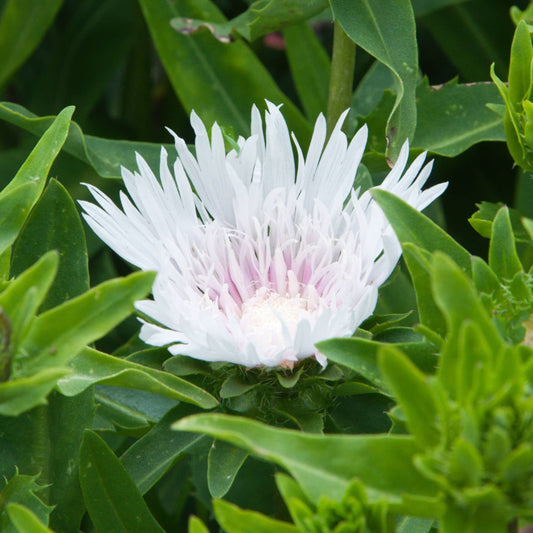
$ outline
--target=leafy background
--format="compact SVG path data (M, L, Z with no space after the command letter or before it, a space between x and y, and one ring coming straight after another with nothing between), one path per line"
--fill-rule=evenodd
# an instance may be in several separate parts
M213 368L204 363L179 357L169 361L165 350L147 348L135 338L138 322L130 316L131 303L149 290L149 276L118 279L132 270L83 227L74 201L88 197L82 182L93 183L113 197L119 189L120 165L133 169L135 150L156 165L161 144L170 144L167 126L191 143L193 139L188 117L192 108L208 123L218 121L230 135L248 135L251 104L262 106L265 99L281 104L291 128L305 145L318 112L326 112L333 33L332 14L357 45L353 91L347 129L351 133L365 121L369 126L369 146L364 162L377 184L405 138L410 137L412 155L426 149L435 160L434 181L450 180L447 194L426 214L470 252L487 257L490 236L500 239L507 227L501 214L495 236L492 222L499 206L485 203L468 224L478 202L503 202L533 217L531 178L513 164L506 145L502 116L486 105L502 106L501 96L489 73L492 62L499 77L506 81L514 26L506 1L488 4L481 0L360 1L357 18L348 0L259 2L259 15L247 2L196 0L0 0L0 175L4 213L2 251L13 245L11 257L0 256L5 292L0 294L2 308L26 316L17 301L35 278L42 281L27 326L38 353L48 353L42 334L53 322L73 329L90 308L96 320L81 334L63 340L60 366L45 363L13 373L23 391L33 390L27 404L7 403L0 419L1 446L0 471L6 478L0 505L0 531L46 531L37 518L55 531L138 531L184 531L191 513L216 530L218 523L229 532L245 519L258 531L282 531L281 525L237 509L213 496L278 519L291 519L284 502L296 499L312 509L319 499L308 500L323 479L310 479L286 457L286 449L271 452L269 462L247 455L258 447L232 436L230 442L171 428L176 420L208 408L243 415L268 423L312 432L368 434L405 426L405 417L384 415L400 394L384 379L375 359L379 344L396 342L424 373L432 371L431 349L418 343L406 327L419 321L444 336L446 309L429 299L409 316L425 286L421 280L414 291L404 265L382 291L376 318L346 347L339 340L324 348L333 363L325 374L304 365L296 376ZM409 235L409 223L422 223L389 199L381 198L383 209L402 214L394 226L403 244L415 244L427 252L403 247L410 271L431 261L424 254L442 248L461 265L464 249L438 233L438 247ZM380 460L397 446L409 458L412 444L383 444L383 450L356 436L349 445ZM518 251L526 268L531 264L531 238L511 210ZM342 499L355 473L372 486L379 482L358 472L358 464L338 477L329 496ZM101 283L115 313L104 324L88 289ZM214 419L211 425L191 426L222 439L240 423ZM411 479L413 492L436 491L425 479L397 470L398 479ZM432 521L418 521L399 524L398 531L429 531ZM275 430L252 426L251 438L266 439ZM333 441L320 441L317 453L330 454ZM303 491L270 461L285 467L302 486ZM394 502L396 481L381 488ZM21 216L11 229L6 222L17 209ZM190 531L204 532L201 521L191 521ZM386 514L369 504L367 517ZM310 446L297 438L292 453ZM19 285L6 285L8 277L20 275ZM42 178L37 187L30 184L35 172ZM35 406L52 390L47 405ZM387 519L375 531L387 531ZM49 249L53 252L32 267ZM63 307L76 296L74 307ZM360 182L370 187L368 174Z

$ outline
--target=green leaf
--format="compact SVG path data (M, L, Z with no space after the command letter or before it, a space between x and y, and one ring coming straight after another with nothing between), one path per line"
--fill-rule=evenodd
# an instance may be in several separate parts
M191 383L172 374L109 355L90 348L86 348L70 361L69 367L73 373L58 382L58 387L62 394L70 396L78 394L89 387L96 384L124 387L145 391L161 395L176 400L194 404L204 408L214 408L218 403L216 399L204 390Z
M43 2L39 0L7 0L1 13L0 22L0 55L3 59L0 65L0 87L4 84L10 77L24 62L31 54L38 45L52 22L63 0L50 0Z
M220 41L226 43L231 42L233 34L237 33L249 41L253 41L262 36L308 19L324 10L329 6L327 0L258 0L252 3L247 10L229 21L215 22L211 20L196 20L188 18L177 18L171 20L171 26L178 31L187 35L196 32L199 28L206 27Z
M101 177L119 178L121 174L121 165L132 170L137 167L135 152L140 153L153 168L158 168L160 158L161 144L104 139L84 134L77 123L72 122L63 150L92 167ZM41 136L46 129L54 122L54 116L39 117L18 104L7 102L0 102L0 119L19 127L37 136ZM40 175L34 168L43 158L42 152L34 161L32 167L28 168L25 174L31 176L36 176ZM171 153L174 149L174 144L165 144L164 147ZM51 162L46 169L47 174Z
M402 494L407 493L417 496L435 496L437 488L434 484L421 476L413 466L412 461L417 448L412 438L403 436L374 436L318 435L271 427L244 418L225 415L196 415L179 421L172 427L178 430L206 433L240 446L287 469L300 485L308 497L316 504L324 493L331 499L340 501L353 478L357 477L366 485L368 493L377 499L386 497L389 501L399 503Z
M120 459L124 467L136 485L141 494L145 494L183 454L187 452L197 444L205 442L208 437L182 432L171 431L171 426L179 417L190 413L184 412L183 406L178 406L171 410L145 435L128 448Z
M51 180L44 193L32 212L14 248L11 270L11 275L18 275L31 265L36 259L49 250L59 250L59 267L55 280L43 305L42 309L49 309L71 298L81 294L89 289L88 259L83 228L76 208L66 189L57 180Z
M455 396L455 391L457 387L456 376L459 354L459 333L461 325L466 321L473 321L479 328L489 346L496 350L502 345L502 340L491 321L471 281L459 266L447 256L439 252L434 254L432 265L434 298L445 316L448 327L448 337L446 345L442 350L439 371L440 379L446 387L452 397Z
M250 114L253 103L259 105L266 99L276 104L284 104L284 116L301 143L305 144L310 136L310 127L295 106L281 91L267 70L245 43L240 40L226 44L219 42L206 29L194 35L179 35L169 24L170 20L177 17L212 21L216 23L226 21L220 11L208 0L169 0L165 2L154 2L150 0L140 0L144 15L161 60L177 95L187 112L195 110L208 126L216 121L223 126L231 126L237 134L248 135L250 130Z
M426 376L413 365L405 355L391 345L381 348L379 357L380 369L386 381L387 381L406 417L409 430L421 448L435 447L440 440L439 416L440 412L438 399L433 389L426 381Z
M376 188L371 192L384 212L401 244L412 243L429 252L440 251L448 255L467 273L471 273L471 265L470 254L450 236L428 218L388 191Z
M403 251L403 256L407 266L415 289L417 302L418 311L421 323L443 337L446 331L446 326L443 315L434 300L431 285L431 280L430 255L427 251L416 246L410 243L406 243L402 245Z
M451 5L458 4L469 0L412 0L413 7L416 17L423 16L429 14L430 12L438 10ZM408 533L407 531L401 533Z
M509 98L514 108L514 111L520 112L521 102L525 99L529 99L533 81L531 77L531 67L533 60L533 47L531 34L527 22L521 19L516 28L511 48L508 83Z
M462 438L458 438L453 444L450 455L448 476L450 481L454 487L460 488L469 487L477 487L481 482L483 474L483 463L478 451L472 443Z
M7 507L11 504L18 504L27 508L33 512L38 520L47 523L51 508L43 503L37 494L43 490L43 487L36 483L38 476L21 475L17 473L9 480L3 479L3 486L0 495L0 530L3 533L16 533L17 529L13 525L8 515L8 511Z
M208 479L208 485L210 493L213 498L221 498L229 491L238 472L248 456L248 452L244 450L226 442L215 440L210 449L208 456L208 465L207 469Z
M101 337L130 314L133 309L133 302L145 296L152 286L154 274L150 272L137 272L125 278L108 281L73 299L44 313L34 320L28 333L21 343L21 348L14 361L13 374L17 376L24 375L49 366L56 366L67 363L79 353L85 345Z
M397 533L429 533L432 527L435 520L433 518L427 519L428 518L409 517L405 517L400 520L397 526Z
M509 281L519 272L523 270L521 263L516 250L513 232L508 209L503 206L498 212L494 220L492 228L492 233L489 250L489 266L496 274L501 279Z
M313 122L320 113L326 113L328 97L328 83L330 76L330 63L329 58L312 29L305 23L290 26L284 29L283 34L285 40L287 56L292 77L299 97L308 119Z
M391 139L387 152L392 157L397 155L403 142L414 135L416 124L416 108L415 93L418 74L418 63L415 24L411 3L407 0L399 0L392 3L386 0L365 0L355 3L350 0L330 0L334 16L352 40L385 65L394 73L396 100L388 121L386 135Z
M253 511L245 511L230 503L220 500L215 500L213 503L215 515L218 522L227 533L298 533L299 529L290 523L282 522Z
M207 528L200 519L193 515L192 514L189 518L188 527L188 533L209 533L209 530Z
M423 82L417 87L417 122L416 131L411 146L442 155L452 157L462 153L473 145L485 141L505 141L505 133L502 118L488 108L487 104L497 103L501 102L499 93L495 84L486 82L467 84L459 84L454 80L438 87L430 87L426 77Z
M492 228L494 219L499 211L505 205L500 202L496 203L483 201L477 204L478 209L468 221L477 232L484 237L490 238L492 233ZM530 242L532 239L527 232L522 221L523 213L516 209L508 208L509 214L514 235L517 242Z
M54 533L50 529L45 526L37 517L34 513L22 505L12 503L7 505L6 509L9 517L19 533Z
M92 522L97 532L102 533L137 533L141 531L145 533L164 533L164 531L154 519L135 485L116 456L102 439L91 431L86 430L80 451L80 482L86 505Z
M69 373L68 368L49 368L27 377L22 377L6 382L0 383L0 415L7 416L17 416L26 411L38 405L46 404L46 398L59 379Z

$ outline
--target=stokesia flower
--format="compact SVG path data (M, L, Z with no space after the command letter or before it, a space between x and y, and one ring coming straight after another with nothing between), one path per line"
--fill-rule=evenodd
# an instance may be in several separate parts
M313 356L324 366L327 359L317 351L315 344L328 338L351 336L364 319L371 315L376 305L379 286L389 277L401 254L400 244L383 213L368 191L359 196L352 188L367 140L367 126L361 128L349 144L341 128L347 113L342 114L326 144L326 122L322 115L317 119L306 158L295 137L291 137L279 108L268 102L264 128L258 108L252 107L251 137L238 139L238 148L226 154L222 132L215 122L210 141L204 124L193 111L190 119L196 135L194 157L183 140L173 133L178 157L169 170L167 152L162 148L158 179L141 156L137 155L138 171L121 170L128 195L120 193L122 210L94 186L87 185L99 206L82 201L85 219L98 236L127 261L144 270L157 270L152 299L137 302L136 307L145 316L139 337L149 345L166 346L172 355L181 354L204 360L231 362L248 366L291 366L297 361ZM422 191L433 163L424 164L425 154L418 156L405 172L409 149L406 141L396 163L380 187L389 190L420 211L444 191L446 183Z

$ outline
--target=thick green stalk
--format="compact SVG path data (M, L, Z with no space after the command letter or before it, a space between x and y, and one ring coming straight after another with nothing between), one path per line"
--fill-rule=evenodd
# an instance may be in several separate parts
M334 37L328 100L327 117L327 125L328 137L333 129L341 113L350 106L351 101L355 61L355 53L356 49L355 44L345 33L338 21L334 22Z

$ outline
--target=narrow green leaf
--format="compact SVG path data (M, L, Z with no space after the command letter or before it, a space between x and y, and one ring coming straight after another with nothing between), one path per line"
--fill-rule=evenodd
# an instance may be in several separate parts
M531 67L533 59L533 48L532 39L529 26L525 20L521 20L518 24L515 31L511 48L508 82L509 98L516 111L520 112L521 103L523 99L528 99L533 81L531 78Z
M36 48L51 24L63 0L48 0L44 2L37 0L7 0L1 13L0 22L0 55L3 59L0 65L0 87L4 84L10 77L24 62Z
M154 393L176 400L194 404L204 408L214 408L218 403L216 399L204 390L189 382L172 374L109 355L90 348L85 348L69 362L69 369L73 372L58 383L58 387L62 394L70 396L76 395L91 386L97 384L131 388Z
M326 113L328 97L328 81L330 77L330 61L324 49L318 40L314 31L304 22L299 24L290 26L284 29L283 33L286 45L286 51L293 80L299 97L308 119L313 122L320 113Z
M405 415L410 432L421 448L435 447L440 442L440 429L438 423L440 410L435 392L427 382L426 377L411 363L407 357L394 347L381 347L379 358L381 372L388 383Z
M75 122L71 122L70 130L63 149L81 161L89 165L102 177L115 178L120 178L121 173L120 169L121 165L127 168L133 169L137 167L135 152L140 153L153 168L158 168L162 144L105 139L88 135L84 135L79 125ZM18 104L7 102L0 102L0 119L19 127L37 136L41 136L54 121L54 117L47 116L39 117ZM173 144L167 144L163 146L170 152L175 149ZM29 167L26 174L33 175L40 175ZM39 162L38 157L35 162Z
M136 485L141 494L145 494L183 454L188 452L194 446L207 440L207 436L173 431L170 426L182 415L184 410L182 406L177 406L166 414L149 432L127 449L120 459L124 467Z
M405 517L400 520L397 526L397 533L429 533L432 527L435 520L431 518Z
M489 266L500 278L509 281L519 272L523 270L521 263L516 250L513 232L508 209L503 206L498 212L494 220L492 227L492 233L489 250Z
M270 427L248 419L225 415L196 415L179 421L172 427L178 430L206 433L240 446L285 468L291 473L311 500L316 503L324 493L331 499L340 501L353 478L358 477L376 498L386 498L391 502L400 503L402 494L409 493L415 496L435 496L437 489L435 485L420 475L412 463L417 448L412 438L403 436L374 436L318 435Z
M40 521L34 513L22 505L12 503L7 505L6 509L10 519L17 529L18 533L54 533Z
M80 482L86 505L91 519L97 532L102 533L137 533L141 531L145 533L164 533L164 531L154 519L135 485L116 456L102 439L91 431L86 430L80 451Z
M411 3L407 0L399 0L392 3L386 0L365 0L355 3L350 0L330 0L334 16L352 40L385 65L394 73L396 100L388 120L386 134L391 142L387 151L392 158L397 155L403 142L414 135L416 124L416 102L415 95L418 72L418 62L415 23Z
M162 62L176 93L187 112L195 110L208 125L216 121L222 125L232 127L237 134L248 135L250 130L250 112L253 104L261 105L265 98L276 104L284 103L284 113L289 125L304 145L310 137L310 127L295 106L281 91L269 73L247 45L241 40L226 44L219 42L207 29L192 35L181 35L170 26L170 20L177 17L212 21L216 23L225 21L224 16L210 0L169 0L165 2L154 2L150 0L139 0L146 20Z
M422 214L388 191L375 188L372 193L377 202L384 212L401 244L412 243L429 252L440 251L448 255L467 273L471 273L471 265L470 254L459 244L443 230Z
M221 498L229 491L238 472L248 456L248 452L227 442L215 440L210 449L208 456L208 465L207 470L209 491L213 498Z
M107 281L80 296L44 313L34 320L28 333L21 344L21 348L14 362L13 370L14 374L25 375L38 369L65 364L76 356L85 345L101 337L131 313L133 309L133 302L142 298L150 291L155 274L148 272L137 272L125 278Z
M51 368L45 369L28 377L23 377L0 383L0 415L7 416L17 416L26 411L38 405L46 404L46 398L59 379L69 373L69 368Z
M444 337L446 330L446 326L443 315L434 300L431 287L431 282L430 255L427 251L416 246L410 243L403 243L403 256L408 268L415 289L417 302L418 311L421 323Z
M89 289L88 259L85 241L85 235L77 209L65 188L57 180L51 180L44 193L33 210L14 248L11 269L11 275L17 275L22 272L35 262L39 257L49 250L59 250L59 266L56 278L41 309L49 309L85 292Z
M295 526L289 523L273 519L254 511L246 511L241 509L234 505L222 500L215 500L213 504L215 514L217 521L224 529L228 533L298 533L299 529Z

